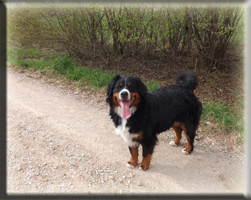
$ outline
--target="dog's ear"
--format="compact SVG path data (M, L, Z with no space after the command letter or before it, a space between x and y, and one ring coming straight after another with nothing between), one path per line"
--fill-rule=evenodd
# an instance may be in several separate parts
M142 98L145 98L147 92L147 88L143 82L138 78L137 82L139 90L139 93Z
M106 102L108 103L112 97L113 94L112 90L113 92L114 86L115 84L118 79L122 77L118 74L113 77L113 81L109 84L108 83L107 90L107 95Z

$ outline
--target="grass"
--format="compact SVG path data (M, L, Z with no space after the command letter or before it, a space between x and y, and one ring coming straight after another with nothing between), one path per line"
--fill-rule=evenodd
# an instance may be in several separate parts
M147 82L146 81L146 85L148 89L148 91L152 91L159 88L160 87L160 83L158 81L152 80Z
M36 48L26 48L8 47L8 59L9 64L13 66L17 66L31 70L35 71L39 70L43 72L44 69L49 69L49 71L54 70L56 75L61 75L72 81L81 81L94 87L100 88L105 87L112 81L114 75L107 71L102 69L103 68L97 69L91 69L88 67L79 67L74 59L75 58L70 58L66 55L62 56L57 56L54 60L52 55L48 58L44 58L41 60L40 58L45 56ZM147 87L149 91L159 88L160 84L156 81L152 80L147 82L146 83Z
M205 103L204 101L203 106L202 122L203 121L210 121L216 123L219 127L221 129L228 133L231 132L236 131L240 131L240 132L243 137L244 131L244 127L243 110L243 104L244 103L240 102L240 106L227 106L224 102L216 103L212 101ZM242 109L237 109L239 108L237 107L242 108Z
M70 80L77 81L83 81L92 86L97 88L106 87L112 80L114 75L107 71L102 69L103 68L97 69L91 69L87 67L78 67L74 59L67 56L59 56L54 59L46 59L40 60L39 58L43 55L38 49L34 48L24 48L8 47L8 60L11 65L19 66L25 68L29 68L30 70L34 70L53 69L55 72L55 74L62 75ZM157 82L152 80L146 83L147 87L149 91L159 88L160 84Z
M85 85L92 86L93 89L98 88L106 87L112 80L114 75L107 71L102 69L91 69L88 67L78 66L74 58L70 58L65 55L63 56L58 53L43 53L38 49L34 48L14 47L9 46L7 50L7 59L9 64L13 66L17 66L23 68L33 71L39 71L43 74L51 75L51 73L57 76L59 75L64 77L71 81L77 81L81 82ZM243 137L244 128L243 123L244 125L243 114L243 103L238 100L238 96L236 96L236 100L232 106L227 106L224 102L220 103L216 103L212 101L203 103L203 108L202 121L210 121L217 124L220 129L226 132L240 131ZM148 91L154 90L160 87L160 83L155 80L145 81L143 78L143 82L147 85Z

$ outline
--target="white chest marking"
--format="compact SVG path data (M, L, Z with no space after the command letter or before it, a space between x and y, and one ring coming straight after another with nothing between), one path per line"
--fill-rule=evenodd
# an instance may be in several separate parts
M130 147L134 147L138 146L139 143L135 141L133 141L133 137L134 138L138 136L138 134L130 134L129 129L130 128L126 127L127 119L123 119L122 117L122 121L121 125L117 126L115 130L116 134L117 134L124 139L124 140L128 145Z

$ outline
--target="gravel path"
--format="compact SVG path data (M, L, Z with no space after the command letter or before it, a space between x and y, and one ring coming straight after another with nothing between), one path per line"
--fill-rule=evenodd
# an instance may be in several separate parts
M54 84L16 72L12 69L8 69L7 80L7 181L7 194L68 193L96 194L100 193L119 194L132 193L136 194L157 193L204 193L243 193L244 185L244 157L238 150L229 152L224 147L214 145L214 140L207 145L199 140L195 140L195 151L190 155L185 155L180 152L186 141L182 138L180 147L173 147L168 144L175 134L170 130L160 135L158 144L155 151L150 169L145 172L138 169L130 169L125 166L130 157L128 148L122 139L115 134L114 126L108 115L108 105L101 107L94 99L87 98L84 94L69 90L65 90L61 84Z

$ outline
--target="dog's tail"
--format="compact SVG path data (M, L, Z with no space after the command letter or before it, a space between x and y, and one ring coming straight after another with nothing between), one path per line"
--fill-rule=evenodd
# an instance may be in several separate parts
M184 73L182 74L176 78L176 84L182 85L184 87L188 89L192 90L196 88L198 83L197 78L198 77L194 74L190 73Z

